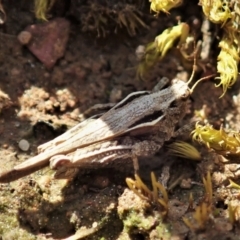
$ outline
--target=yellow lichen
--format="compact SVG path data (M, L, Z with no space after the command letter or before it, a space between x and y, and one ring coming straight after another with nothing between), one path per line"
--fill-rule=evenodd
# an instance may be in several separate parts
M189 27L186 23L182 23L176 26L172 27L171 27L162 32L162 34L161 34L155 38L155 41L150 43L145 47L145 51L139 64L137 71L137 75L139 78L143 78L146 73L158 62L166 55L167 51L171 49L176 41L177 39L178 41L177 45L180 49L182 44L184 44L188 36L189 32Z
M157 181L155 176L153 172L151 172L151 178L152 186L153 190L151 191L143 182L140 177L136 174L135 175L135 180L128 178L127 177L126 182L130 190L131 190L137 195L141 198L149 202L154 204L158 204L163 208L162 213L163 217L167 215L168 207L168 194L166 190L162 184ZM162 198L158 195L162 194Z
M160 59L161 59L166 55L167 51L173 47L173 45L178 38L178 46L181 46L186 40L188 36L189 32L189 28L188 24L184 23L182 23L178 25L167 29L160 35L155 38L156 50L159 54Z
M239 32L240 28L240 2L236 0L231 2L233 3L233 8L231 22L231 26L230 26L234 32Z
M150 8L150 9L158 14L159 14L160 11L167 13L169 13L169 10L176 7L180 6L182 4L182 0L150 0L151 3Z
M219 43L221 50L218 56L217 71L220 76L215 79L220 79L220 83L215 86L223 86L223 93L221 97L225 94L228 88L229 88L236 82L238 74L238 69L240 49L239 34L239 26L240 20L239 16L240 10L240 5L238 1L216 0L209 1L207 0L201 0L200 3L202 6L203 11L207 18L214 23L219 24L222 26L224 33Z
M228 205L228 218L230 222L232 225L238 222L239 220L239 213L238 215L239 210L239 206L237 205L238 206L233 206L231 202Z
M207 205L211 205L212 204L213 196L212 182L210 172L208 172L206 178L203 177L203 182L205 190L205 202L209 204Z
M227 132L225 131L222 126L219 130L214 129L211 125L208 124L204 126L197 123L195 127L195 129L192 133L192 136L193 140L206 145L209 148L213 149L217 152L224 155L239 155L240 153L240 137L239 132L233 132L235 131Z
M226 187L231 188L239 189L240 191L240 185L236 183L230 179L229 180L230 184Z
M47 21L47 14L48 12L52 7L56 0L35 0L35 14L38 19L42 20Z
M219 24L224 24L230 17L231 19L231 11L229 7L229 1L217 0L200 0L200 3L202 6L203 11L207 18L214 23Z
M206 225L210 218L210 216L212 212L212 208L213 194L212 183L210 174L208 171L206 178L203 178L203 181L205 189L205 195L203 201L195 208L195 212L193 214L193 219L191 220L185 217L183 217L183 220L186 225L192 230L201 230L205 229L207 225Z
M215 79L220 79L220 83L215 86L219 87L217 86L222 86L223 88L223 92L222 97L226 92L228 88L229 88L236 82L238 75L239 52L238 47L235 43L234 45L233 42L229 37L225 37L220 41L219 46L221 50L218 56L217 71L217 72L221 75Z

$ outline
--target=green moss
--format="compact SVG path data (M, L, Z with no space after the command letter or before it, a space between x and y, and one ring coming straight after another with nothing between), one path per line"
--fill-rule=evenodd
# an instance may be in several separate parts
M155 239L171 239L171 226L169 224L161 223L154 229L156 230L155 233Z
M3 239L19 240L23 240L25 239L32 240L37 238L35 236L23 229L19 226L19 222L15 213L11 213L7 212L3 214L2 212L0 215L0 235L1 235Z
M140 216L136 211L130 211L129 213L123 222L124 223L124 227L125 231L130 232L132 228L133 229L135 228L140 229L144 231L148 231L152 226L152 222L153 220L152 216L150 216L146 218L144 216Z

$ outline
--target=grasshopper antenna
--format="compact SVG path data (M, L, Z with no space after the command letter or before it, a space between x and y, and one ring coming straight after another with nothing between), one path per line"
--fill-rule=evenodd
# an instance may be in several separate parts
M192 93L198 84L203 81L207 79L209 79L215 76L216 76L216 74L212 74L208 76L206 76L202 78L197 81L196 82L190 89L191 93Z
M192 81L194 77L196 70L197 66L197 62L196 58L197 52L196 43L194 40L194 57L193 68L190 78L187 82L187 85L189 85ZM197 81L196 82L190 89L191 94L192 94L197 85L201 82L207 79L209 79L215 76L217 74L212 74L208 76L206 76L202 78Z

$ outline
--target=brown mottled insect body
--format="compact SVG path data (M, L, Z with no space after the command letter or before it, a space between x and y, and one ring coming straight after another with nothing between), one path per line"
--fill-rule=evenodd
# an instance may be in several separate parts
M93 167L100 164L103 166L117 158L131 158L135 159L140 156L150 156L154 154L161 148L165 141L167 141L173 136L177 123L182 119L186 112L187 105L186 101L190 95L191 91L186 83L175 78L170 86L160 91L157 86L152 92L147 91L143 91L132 93L99 118L80 123L60 136L38 147L39 154L32 158L16 166L11 171L0 174L0 182L7 182L12 181L29 174L49 164L51 168L57 171L56 177L70 177L68 169L79 167Z

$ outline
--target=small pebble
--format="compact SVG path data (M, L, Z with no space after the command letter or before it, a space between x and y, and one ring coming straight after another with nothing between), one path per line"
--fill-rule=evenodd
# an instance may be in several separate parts
M19 33L17 37L18 41L23 45L27 45L30 41L32 37L32 34L30 32L26 31L23 31Z
M17 76L21 73L19 69L15 68L13 68L12 70L11 68L10 75L13 76Z
M17 128L21 126L22 125L18 122L15 122L15 127L17 127Z
M3 148L6 149L9 147L8 144L3 144Z
M189 177L188 179L183 179L180 184L180 187L184 189L190 189L192 186L192 181Z
M139 45L136 49L135 53L138 61L142 60L145 55L145 50L146 50L144 45Z
M21 140L20 140L18 145L21 150L24 151L28 151L30 146L29 142L27 140L23 139Z
M103 176L96 176L93 180L92 178L91 186L96 187L102 189L107 187L108 186L109 186L110 181L107 177Z
M96 228L98 225L98 223L97 222L93 222L92 227L92 228Z
M111 103L115 103L119 101L120 101L120 100L122 97L122 89L120 89L116 87L117 88L113 88L110 94L109 100Z

